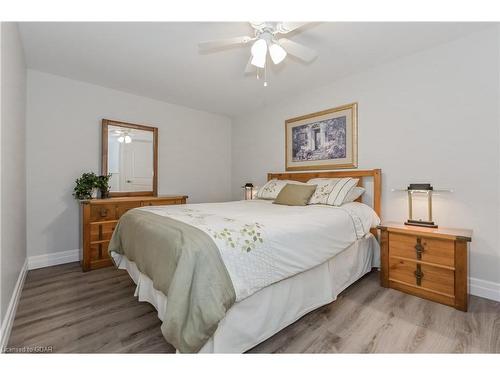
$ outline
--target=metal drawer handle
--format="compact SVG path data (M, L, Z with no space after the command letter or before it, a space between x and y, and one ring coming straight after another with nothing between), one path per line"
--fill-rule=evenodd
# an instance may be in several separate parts
M424 251L424 247L421 242L421 238L417 238L417 244L415 245L416 255L417 259L422 259L422 254Z
M421 282L424 276L424 274L421 270L421 265L419 264L417 264L417 268L415 272L414 270L414 274L416 279L416 284L419 286L421 286Z
M100 211L100 216L102 217L106 217L108 213L108 209L106 209L102 208Z

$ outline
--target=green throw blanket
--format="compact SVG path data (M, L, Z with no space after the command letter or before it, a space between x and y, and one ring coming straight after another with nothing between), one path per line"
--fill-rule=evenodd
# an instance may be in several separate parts
M192 226L170 218L135 209L129 211L121 217L116 227L109 245L108 251L123 254L131 261L135 262L139 270L153 281L154 288L163 292L167 297L167 306L161 329L166 340L182 353L191 353L198 352L216 330L220 321L235 301L235 293L231 280L215 243L206 233Z

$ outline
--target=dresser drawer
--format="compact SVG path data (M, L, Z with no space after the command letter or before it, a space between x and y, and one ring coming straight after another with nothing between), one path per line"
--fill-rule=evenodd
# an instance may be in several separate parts
M96 205L92 205L90 208L90 222L99 221L103 221L112 220L116 219L116 205L112 204L100 204Z
M97 262L106 261L106 260L111 261L111 259L108 253L108 243L104 243L100 244L96 244L90 245L90 259L91 263Z
M116 219L118 219L129 210L135 208L136 208L141 206L141 202L132 202L128 203L121 203L116 205Z
M389 280L391 281L400 282L410 286L420 288L446 296L453 297L455 293L454 286L454 271L446 268L441 268L415 262L389 257ZM416 276L420 273L420 281L419 283Z
M91 243L97 241L111 240L111 238L117 223L115 220L111 222L95 222L90 224L90 239Z
M455 262L454 241L431 238L420 237L412 235L408 235L395 233L390 233L389 250L390 256L395 256L427 262L450 267L454 267Z

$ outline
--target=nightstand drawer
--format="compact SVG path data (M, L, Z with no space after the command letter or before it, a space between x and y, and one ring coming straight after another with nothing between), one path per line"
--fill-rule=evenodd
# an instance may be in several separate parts
M414 287L420 288L443 295L454 297L455 292L454 287L454 271L446 268L442 268L405 260L389 257L389 280L402 283Z
M454 267L455 259L454 241L416 236L396 233L390 233L389 250L390 256L395 256L427 262L450 267Z

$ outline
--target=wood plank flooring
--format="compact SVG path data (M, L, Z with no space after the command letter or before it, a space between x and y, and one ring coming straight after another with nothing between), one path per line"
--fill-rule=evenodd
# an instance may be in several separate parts
M500 352L500 303L472 296L470 302L470 310L466 313L393 290L381 288L378 282L378 273L374 272L366 276L343 292L336 301L312 312L251 350L252 353L369 353L374 352L399 353ZM36 270L29 271L22 294L8 346L17 347L52 346L53 352L96 353L146 353L174 353L174 348L165 341L160 330L161 323L154 308L146 302L138 302L134 296L135 285L125 271L108 268L82 273L78 262Z

